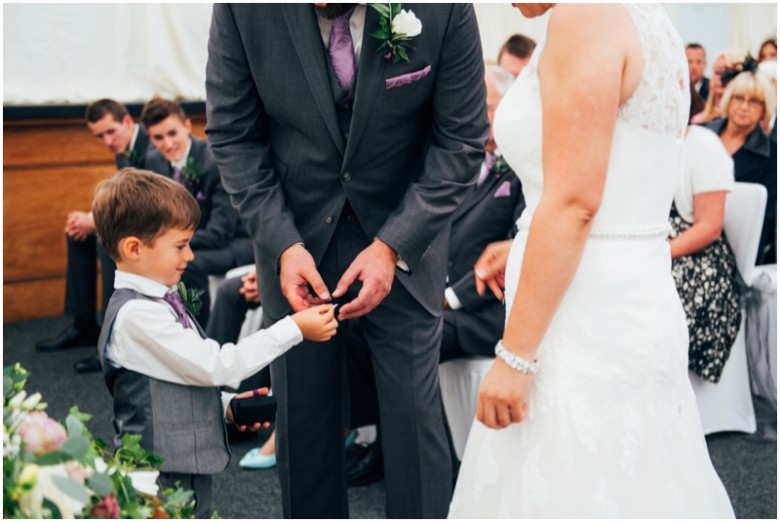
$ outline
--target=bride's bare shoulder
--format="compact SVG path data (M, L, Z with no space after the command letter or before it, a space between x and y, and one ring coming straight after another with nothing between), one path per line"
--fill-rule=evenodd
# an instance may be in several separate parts
M602 44L613 40L617 42L625 35L625 31L631 31L633 25L626 8L619 4L558 4L552 11L549 22L548 33L549 37L561 40L576 42L580 45L596 44Z

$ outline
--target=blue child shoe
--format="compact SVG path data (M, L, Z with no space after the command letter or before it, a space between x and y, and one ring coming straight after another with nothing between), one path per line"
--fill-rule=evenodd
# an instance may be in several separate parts
M275 467L276 463L276 454L265 455L260 453L260 448L254 448L247 453L241 460L239 463L239 467L246 469L265 469Z

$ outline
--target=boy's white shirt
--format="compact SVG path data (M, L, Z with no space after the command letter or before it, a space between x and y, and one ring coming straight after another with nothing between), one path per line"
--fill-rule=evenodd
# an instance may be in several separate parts
M105 356L107 362L115 367L120 367L164 381L185 385L207 387L227 386L237 388L242 380L255 374L275 359L303 340L302 333L290 316L239 341L222 345L211 339L203 339L195 329L182 327L174 310L163 298L165 294L177 290L142 276L117 270L115 274L115 289L128 288L155 299L132 299L121 308L115 319L110 340L107 344ZM223 392L223 407L234 396Z

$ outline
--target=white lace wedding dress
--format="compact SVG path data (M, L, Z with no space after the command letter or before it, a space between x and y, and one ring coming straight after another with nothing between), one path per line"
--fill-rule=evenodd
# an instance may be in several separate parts
M490 430L477 421L473 422L449 516L455 518L734 517L730 501L710 461L688 375L686 319L670 272L667 218L678 179L682 141L688 113L687 68L682 43L661 6L643 4L626 6L643 43L645 64L640 86L619 111L603 199L575 276L538 350L539 373L535 376L529 398L529 418L502 430ZM511 308L518 281L530 221L541 196L543 182L541 152L541 98L536 69L542 41L529 64L501 102L495 121L495 134L503 154L521 178L527 207L518 223L520 231L513 244L506 272L507 311Z

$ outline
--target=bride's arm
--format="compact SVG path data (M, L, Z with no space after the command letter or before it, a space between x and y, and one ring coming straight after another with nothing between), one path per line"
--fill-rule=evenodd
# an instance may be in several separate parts
M535 359L536 351L561 300L575 273L594 217L601 203L618 107L634 90L641 74L641 46L628 14L622 6L559 5L551 17L548 29L548 40L540 58L539 70L543 113L543 153L544 191L531 223L517 292L504 333L503 343L510 352L530 361ZM502 428L525 417L531 376L512 369L501 359L497 359L481 386L476 417L489 427ZM638 48L639 63L634 59Z

